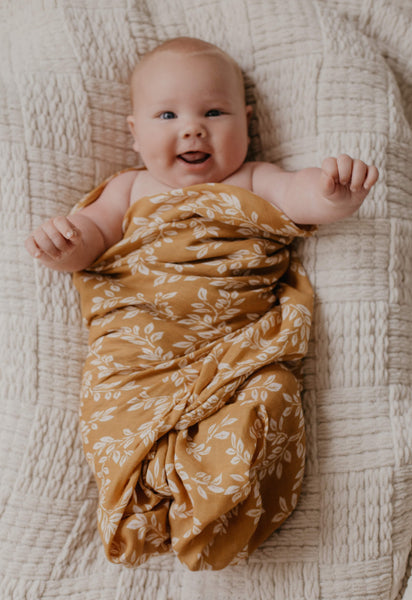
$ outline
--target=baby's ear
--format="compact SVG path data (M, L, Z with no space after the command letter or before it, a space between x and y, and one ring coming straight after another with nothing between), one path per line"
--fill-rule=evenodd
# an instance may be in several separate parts
M134 142L132 147L135 152L139 152L139 148L138 145L136 132L134 119L132 115L127 117L127 122L130 130L133 137Z
M250 132L249 128L253 112L253 109L251 105L247 105L246 108L246 115L247 121L248 135ZM248 136L248 144L249 146L251 139L249 134Z
M246 112L247 122L249 126L252 116L253 112L253 108L251 105L247 105L246 108Z

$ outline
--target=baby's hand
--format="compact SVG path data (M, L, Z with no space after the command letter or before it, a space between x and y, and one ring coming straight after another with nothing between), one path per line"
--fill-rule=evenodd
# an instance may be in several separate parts
M323 162L321 167L322 171L321 181L322 193L324 197L332 201L345 201L350 202L353 208L353 212L360 206L372 187L376 182L379 176L378 169L373 165L369 166L362 161L357 159L353 159L345 154L341 154L337 159L333 157L326 158Z
M73 252L81 238L80 232L69 219L63 216L58 216L47 221L37 228L25 242L25 246L27 250L34 258L42 260L46 263L53 262L59 262Z

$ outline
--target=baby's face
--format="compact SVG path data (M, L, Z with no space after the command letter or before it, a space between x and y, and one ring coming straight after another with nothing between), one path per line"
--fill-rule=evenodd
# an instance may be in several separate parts
M221 182L238 169L245 159L248 145L248 117L250 108L245 106L242 82L233 65L217 54L211 53L195 55L173 51L165 51L151 57L143 66L133 84L134 107L132 116L128 119L134 139L134 149L139 153L150 174L157 180L174 188L209 182Z

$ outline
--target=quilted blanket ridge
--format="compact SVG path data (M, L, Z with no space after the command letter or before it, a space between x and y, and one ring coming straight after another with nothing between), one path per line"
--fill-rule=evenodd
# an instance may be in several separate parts
M298 259L289 248L293 238L310 235L310 230L297 226L276 208L247 190L222 184L203 184L141 199L130 207L125 217L123 239L97 260L89 270L73 275L80 296L83 315L89 327L89 350L84 369L81 396L81 430L86 457L94 472L99 489L98 525L108 559L131 566L142 563L150 556L172 549L190 569L221 569L246 557L288 517L297 504L304 470L305 438L299 381L287 364L305 356L309 339L313 300L312 287ZM96 200L104 187L105 182L85 198L79 207Z

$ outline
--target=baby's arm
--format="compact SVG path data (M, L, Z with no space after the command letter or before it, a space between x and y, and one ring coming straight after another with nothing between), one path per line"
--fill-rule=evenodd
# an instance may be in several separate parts
M337 159L332 157L326 158L323 162L321 168L309 168L294 172L285 172L278 167L267 163L256 163L252 178L253 191L278 207L297 224L321 224L335 222L350 216L359 208L372 187L377 181L379 174L375 166L369 166L362 161L353 159L347 155L340 155Z
M76 271L84 269L91 265L104 251L121 239L122 235L122 224L125 213L129 205L130 193L136 174L134 170L117 176L109 182L98 199L88 206L72 215L52 218L36 229L26 241L26 248L31 255L48 267L60 271Z

